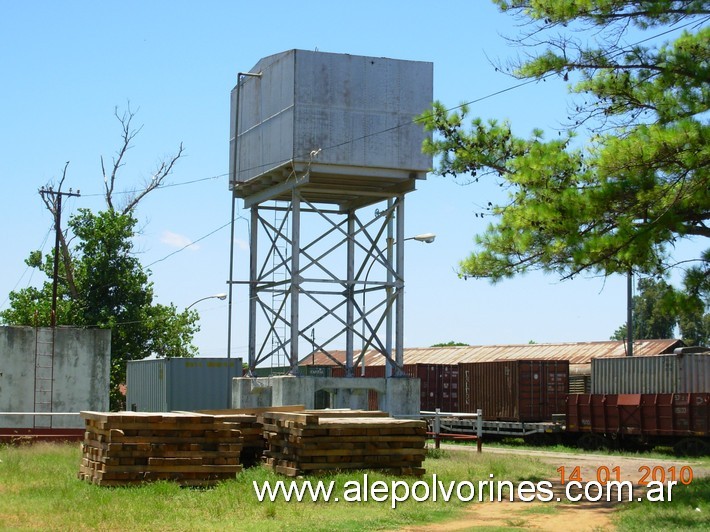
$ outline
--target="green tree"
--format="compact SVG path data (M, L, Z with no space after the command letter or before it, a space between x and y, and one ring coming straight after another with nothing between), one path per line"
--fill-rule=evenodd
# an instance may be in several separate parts
M178 312L174 305L153 304L153 285L149 280L149 272L142 267L133 250L133 239L136 234L135 207L147 193L159 187L182 153L182 146L169 161L161 163L149 182L139 192L129 195L120 209L114 200L117 171L123 164L123 158L137 132L130 127L134 115L130 110L118 117L123 129L123 143L114 160L111 172L106 172L102 159L107 210L95 213L83 208L69 218L66 231L60 233L61 252L60 257L56 324L61 325L108 328L112 329L111 352L111 377L110 396L112 409L120 408L122 399L118 386L126 381L126 361L141 359L153 354L162 357L195 356L196 350L191 342L195 332L199 330L197 310ZM9 309L0 313L0 322L15 325L49 326L51 317L53 262L53 253L43 258L40 251L32 251L25 263L44 272L48 278L40 288L29 287L9 294ZM45 197L45 206L55 215L57 204ZM57 190L61 191L66 175L66 166Z
M465 346L469 346L470 344L460 342L452 341L448 341L450 342L446 342L434 344L430 347L446 347Z
M637 286L638 294L633 299L633 337L639 339L674 338L677 325L680 332L680 336L687 345L702 345L707 346L710 342L710 277L707 270L695 267L688 270L683 281L683 289L676 289L665 281L648 278L639 280ZM625 323L615 331L611 338L613 340L626 340L627 325Z
M498 280L535 269L556 273L565 279L584 272L609 274L633 271L653 275L674 265L668 249L678 240L687 237L709 237L710 195L710 134L707 121L710 102L710 26L704 25L710 12L707 0L509 0L495 0L502 11L515 13L529 23L529 32L517 40L519 44L544 48L529 59L511 64L507 69L516 77L533 81L555 76L571 82L573 109L565 132L550 141L537 129L527 139L513 134L509 121L473 119L467 127L468 105L450 111L440 102L421 118L427 128L437 134L423 146L426 152L440 157L439 174L477 178L490 173L508 190L508 200L488 206L495 219L483 234L476 237L477 248L460 264L460 275ZM676 30L674 39L657 44L670 29ZM582 131L587 139L583 147L575 137Z
M638 295L633 297L633 338L638 339L658 339L675 338L675 328L678 323L676 303L677 294L675 289L664 280L656 280L652 278L643 278L638 281L637 285ZM627 323L617 329L611 339L616 340L626 340Z
M683 339L688 345L697 345L710 346L710 251L706 251L703 255L704 262L702 267L694 266L687 271L684 277L684 290L678 294L676 304L678 311L678 320Z

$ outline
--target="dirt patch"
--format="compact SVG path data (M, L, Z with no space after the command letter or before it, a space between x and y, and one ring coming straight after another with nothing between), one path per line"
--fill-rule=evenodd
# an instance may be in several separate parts
M512 529L555 530L573 529L581 531L615 530L613 516L621 504L634 504L602 501L592 502L581 500L577 502L565 502L565 490L561 480L563 466L566 480L579 478L582 482L603 481L608 473L612 480L629 481L634 485L633 499L645 496L646 490L638 483L643 480L670 480L670 475L679 475L682 467L692 467L693 477L698 478L710 475L710 469L692 461L558 453L543 451L523 451L489 448L483 452L499 454L535 456L550 466L549 479L553 485L554 496L551 502L528 502L514 501L474 503L467 507L464 516L455 520L427 525L403 528L408 531L455 531L477 529L484 527ZM453 450L464 450L461 446L441 446Z
M588 531L613 530L611 518L614 508L610 506L605 508L598 508L591 510L583 505L565 505L554 503L549 504L537 502L532 503L512 502L500 503L478 503L470 506L466 511L465 516L456 520L416 527L401 529L408 531L457 531L486 528L526 529L558 531L572 528L576 531Z

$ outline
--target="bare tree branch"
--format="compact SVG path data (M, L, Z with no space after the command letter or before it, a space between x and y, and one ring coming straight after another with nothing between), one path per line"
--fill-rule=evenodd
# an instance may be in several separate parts
M183 143L180 143L178 150L174 155L167 160L161 161L157 168L153 173L152 178L145 184L144 189L128 199L127 203L121 212L126 214L135 208L142 198L146 196L150 192L161 186L166 177L171 173L176 163L180 158L184 151Z
M105 197L108 209L114 211L113 197L118 170L123 166L123 159L126 153L131 147L131 142L140 131L142 126L136 129L131 129L131 124L136 113L131 110L129 101L126 110L119 116L118 107L114 108L114 115L121 124L122 132L122 143L116 155L113 159L111 173L108 175L105 168L103 157L101 157L101 164L105 190Z

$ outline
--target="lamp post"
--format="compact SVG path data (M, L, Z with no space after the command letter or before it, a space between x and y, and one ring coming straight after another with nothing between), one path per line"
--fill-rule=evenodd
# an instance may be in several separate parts
M420 242L429 243L433 243L436 237L436 234L432 233L425 233L423 234L418 235L411 237L409 237L404 239L405 241L410 240L415 240Z
M229 352L226 366L227 382L227 408L231 408L231 382L230 367ZM220 293L198 299L186 307L186 311L188 310L196 304L202 301L210 299L215 299L224 300L228 297L226 293Z
M365 338L366 305L365 298L367 285L370 272L376 261L373 257L366 273L363 285L362 300L362 346L361 375L365 376ZM437 235L433 233L424 233L414 236L405 238L404 241L413 240L424 243L433 243ZM388 252L388 256L391 261L392 238L388 237L387 242ZM388 283L390 280L390 275L388 272Z
M217 294L204 297L197 300L192 303L185 308L186 311L196 304L202 301L209 299L213 299L225 300L228 294L222 293L218 294Z

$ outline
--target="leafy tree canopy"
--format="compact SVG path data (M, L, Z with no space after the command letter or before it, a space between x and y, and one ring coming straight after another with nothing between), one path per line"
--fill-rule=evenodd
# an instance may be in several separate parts
M573 102L566 130L550 141L538 129L526 138L513 135L509 121L468 119L470 109L465 105L450 111L440 102L421 118L428 129L437 134L423 146L426 152L440 157L439 174L477 178L490 173L508 188L507 201L488 206L496 220L476 239L477 247L460 265L460 275L487 278L496 281L534 269L555 273L566 279L583 272L608 274L632 271L653 275L674 266L670 251L677 240L689 237L710 237L708 222L710 214L710 134L707 121L710 102L710 4L699 0L495 0L501 9L523 18L529 31L516 42L539 50L529 57L502 68L521 79L540 80L556 75L571 83ZM583 131L586 139L582 148L576 136Z
M689 270L685 277L682 289L677 289L670 285L664 279L642 278L637 284L638 293L633 299L634 316L633 321L633 337L640 339L675 338L677 326L680 336L687 345L710 345L710 275L701 268L696 267ZM612 340L625 340L627 333L627 323L615 330ZM705 252L705 260L710 259Z
M465 346L469 346L470 344L460 342L452 341L448 341L450 342L445 342L434 344L430 347L446 347Z
M637 287L639 294L633 298L633 307L634 311L633 322L633 339L663 339L674 338L675 329L678 320L674 308L676 293L675 289L664 280L657 281L652 278L645 278L638 281ZM610 339L617 340L625 340L627 336L627 324L621 325Z
M149 272L144 269L134 254L133 239L136 234L135 208L144 195L159 187L182 153L182 146L170 160L160 164L150 181L138 192L128 196L120 209L114 200L117 171L123 164L123 158L138 130L131 129L132 112L116 115L123 128L123 144L113 161L112 171L107 172L102 161L106 198L106 210L95 213L81 208L67 220L67 229L60 232L60 252L56 325L108 328L112 329L111 346L111 408L120 408L122 399L117 385L125 383L126 361L142 359L151 355L162 357L187 357L196 355L196 348L191 344L194 333L199 330L196 310L179 312L174 305L153 304L153 285L149 280ZM50 326L51 316L54 260L52 252L43 257L41 251L33 251L26 260L27 264L45 273L48 278L40 288L30 287L9 293L10 307L0 313L0 322L13 325ZM56 215L57 204L52 198L42 197L49 211ZM57 190L61 191L66 175L66 168Z

